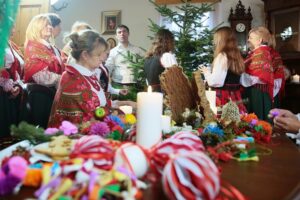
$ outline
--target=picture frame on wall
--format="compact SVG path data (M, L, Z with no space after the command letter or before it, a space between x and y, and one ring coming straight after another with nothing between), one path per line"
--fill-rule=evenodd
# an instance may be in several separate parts
M101 17L101 26L102 34L115 34L116 28L117 26L121 24L121 12L120 10L116 10L114 11L103 11Z

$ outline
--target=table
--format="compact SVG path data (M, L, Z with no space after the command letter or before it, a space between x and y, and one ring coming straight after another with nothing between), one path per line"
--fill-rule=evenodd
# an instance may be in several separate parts
M272 155L260 155L260 161L258 162L251 161L245 162L238 162L234 160L225 163L221 163L222 171L222 179L230 183L242 192L247 198L255 200L292 199L300 199L300 149L294 142L283 135L277 135L267 147L272 150ZM162 190L161 183L158 183L147 189L144 193L144 199L148 200L159 199L167 199ZM9 200L22 199L26 197L33 197L33 193L36 189L28 188L22 188L20 192L16 195L7 196L3 199Z

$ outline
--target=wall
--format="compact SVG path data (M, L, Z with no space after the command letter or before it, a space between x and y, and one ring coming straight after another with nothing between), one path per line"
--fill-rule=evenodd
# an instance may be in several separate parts
M151 43L147 36L151 34L148 27L150 23L147 19L151 19L155 22L159 23L160 19L159 13L156 11L154 6L147 0L62 0L70 2L68 6L57 13L62 17L62 33L56 40L58 48L63 46L62 40L64 33L69 31L73 23L77 20L83 20L90 24L101 33L101 12L111 10L121 10L121 23L126 24L130 29L130 41L134 44L144 48L148 49ZM231 7L235 8L238 0L223 0L215 5L215 11L211 21L216 25L224 21L224 25L228 25L228 19L230 8ZM251 6L253 18L253 26L261 25L264 24L263 3L261 0L242 0L242 2L246 7ZM106 39L109 37L114 37L114 35L102 35Z

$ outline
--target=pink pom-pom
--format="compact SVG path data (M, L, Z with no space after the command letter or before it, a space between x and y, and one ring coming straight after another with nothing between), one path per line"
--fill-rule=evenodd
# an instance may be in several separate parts
M21 183L24 178L26 174L27 165L27 161L23 158L19 156L15 156L10 159L3 167L2 165L0 176L0 195L4 195L12 193L15 187L20 183Z
M156 146L151 153L151 164L158 174L162 174L163 170L164 167L172 155L178 154L182 154L188 152L194 151L198 150L194 148L189 144L180 139L169 138L164 141Z
M189 131L180 131L171 136L170 138L176 139L180 139L181 140L185 143L191 146L196 150L200 151L204 151L205 149L205 148L201 139L196 135L193 132Z
M190 153L178 155L171 159L169 161L165 167L163 173L163 188L165 192L170 199L206 199L211 200L216 198L219 192L220 188L220 177L219 172L217 168L211 159L202 152L190 152Z
M103 169L109 169L112 167L113 163L114 153L113 149L108 141L97 135L87 135L89 136L84 136L79 139L76 143L74 147L74 149L70 156L72 158L78 157L86 159L92 159L96 167Z

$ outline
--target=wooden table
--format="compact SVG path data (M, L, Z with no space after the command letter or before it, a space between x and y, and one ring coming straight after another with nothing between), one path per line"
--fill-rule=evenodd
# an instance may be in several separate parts
M266 147L272 150L272 155L260 155L260 161L258 162L251 161L245 162L238 162L233 160L226 163L222 163L222 179L223 179L230 183L238 189L247 197L254 200L296 199L300 199L300 149L294 142L283 135L274 137L271 144ZM144 194L144 199L150 200L157 199L167 199L162 190L160 182L147 189ZM12 199L23 199L26 197L33 197L34 188L23 188L17 195L13 195L2 198L7 200ZM258 152L260 152L260 148L258 148Z

